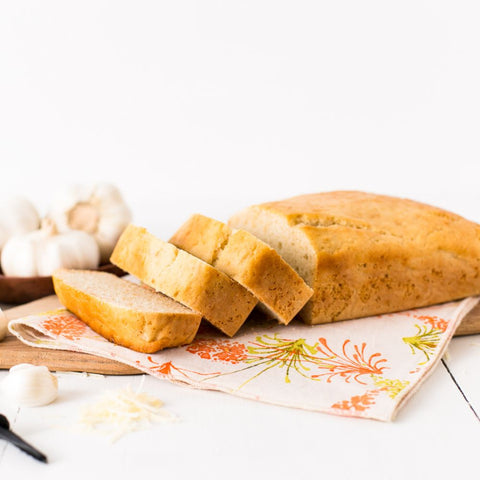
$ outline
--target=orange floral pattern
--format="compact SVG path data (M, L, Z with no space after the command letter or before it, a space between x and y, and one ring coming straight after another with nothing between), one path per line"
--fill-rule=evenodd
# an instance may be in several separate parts
M448 326L448 322L445 320L436 316L430 316L422 315L420 316L416 316L416 318L424 322L424 323L429 325L435 329L445 332Z
M78 340L87 332L87 327L85 323L69 313L51 315L50 317L43 321L42 326L49 332L57 336L61 336L72 341Z
M439 331L444 332L448 329L449 322L443 318L435 315L421 315L410 312L406 312L405 315L412 318L422 321L424 324L428 325L437 330L441 330Z
M157 374L167 377L172 377L175 372L179 374L188 379L190 379L189 372L198 375L215 375L220 372L207 373L203 373L175 366L172 361L165 362L160 364L152 359L152 355L147 357L149 364L144 365L137 359L136 364L140 367L146 367L151 371Z
M327 372L316 375L312 375L313 379L322 376L327 376L327 382L330 383L332 378L337 375L344 378L347 383L351 379L365 385L367 384L358 378L364 375L381 375L386 366L380 364L387 361L385 358L381 358L381 354L378 352L371 355L367 358L366 353L366 342L362 343L360 349L358 345L354 345L351 353L347 352L347 347L350 343L350 340L345 340L342 347L342 353L336 353L329 347L325 338L319 338L320 345L317 345L317 350L325 357L321 360L326 364L321 367L328 370Z
M254 379L275 368L285 369L285 383L291 383L290 374L295 372L307 379L319 381L324 377L328 378L326 383L331 383L332 378L337 376L349 383L351 379L360 384L368 385L359 378L365 375L381 375L386 366L381 364L387 361L379 352L366 356L366 342L360 345L354 345L349 353L347 346L351 345L349 338L343 342L342 353L336 353L329 347L325 338L319 338L317 343L311 345L303 338L292 339L282 338L277 333L272 336L268 335L258 336L246 346L238 342L207 340L200 341L186 348L188 352L197 354L203 359L228 362L233 364L244 363L249 365L236 370L219 374L214 377L234 374L255 368L260 368L255 374L240 385L239 389Z
M375 398L379 391L377 390L368 391L362 395L357 395L353 396L348 400L341 401L336 403L331 406L331 408L340 410L349 411L362 412L368 409L375 404Z
M247 359L247 349L244 344L237 342L233 342L226 340L200 340L186 347L186 349L189 353L196 354L201 358L225 363L236 364L240 363Z

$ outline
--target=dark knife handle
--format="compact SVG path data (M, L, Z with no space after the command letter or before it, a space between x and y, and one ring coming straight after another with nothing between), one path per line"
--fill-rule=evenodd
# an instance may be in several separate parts
M0 439L3 439L11 443L21 450L30 455L34 458L42 462L47 463L47 458L44 454L28 443L26 442L20 437L11 431L0 428Z

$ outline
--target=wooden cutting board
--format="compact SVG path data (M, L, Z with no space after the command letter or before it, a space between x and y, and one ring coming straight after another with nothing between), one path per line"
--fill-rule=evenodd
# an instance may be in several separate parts
M28 363L47 366L51 371L63 371L84 372L111 375L124 375L141 374L142 372L134 368L112 360L83 353L32 347L24 344L14 336L9 335L0 344L0 369L8 369L14 365L21 363ZM2 311L9 320L50 310L62 307L56 296L52 295L14 308Z
M0 344L0 369L8 369L14 365L21 363L27 363L46 366L52 371L84 372L109 375L130 375L144 373L134 368L115 361L83 353L32 347L24 344L13 336L8 336Z
M466 316L458 327L454 335L455 336L469 335L476 334L480 333L480 304L479 304L471 310L467 316Z
M129 375L143 373L134 368L112 360L87 354L74 352L39 348L27 346L13 336L7 336L5 340L0 343L0 369L7 369L14 365L21 363L28 363L47 366L51 371L66 371L83 372L112 375ZM62 307L56 296L50 296L30 303L4 311L9 320L32 314L38 313ZM456 331L455 336L475 334L480 333L480 305L477 305L464 319Z

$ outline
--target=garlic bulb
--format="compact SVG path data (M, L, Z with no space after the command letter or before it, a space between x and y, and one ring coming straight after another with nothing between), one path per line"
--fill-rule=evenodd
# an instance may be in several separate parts
M6 198L0 201L0 251L11 236L26 233L38 229L40 224L40 218L35 208L27 198L19 196Z
M113 184L101 183L91 186L75 185L58 194L50 212L48 216L55 221L60 231L75 230L82 230L94 236L100 248L101 263L107 262L120 235L130 222L132 217L131 213L124 201L120 192Z
M40 230L10 238L5 245L1 254L1 266L5 275L22 277L43 276L49 276L58 268L92 269L98 266L100 257L98 245L93 237L84 231L71 231L59 234L52 220L44 219Z
M46 405L52 402L57 398L58 392L58 379L50 372L46 366L36 366L29 364L20 364L10 368L8 375L2 383L2 390L8 397L18 405L22 406L31 407Z

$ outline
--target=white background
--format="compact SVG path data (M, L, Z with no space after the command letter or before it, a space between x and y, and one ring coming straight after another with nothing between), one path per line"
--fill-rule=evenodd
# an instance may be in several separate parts
M107 180L119 184L134 209L136 220L168 235L194 210L222 218L251 203L324 190L359 189L411 197L440 205L479 220L480 132L480 9L477 1L271 1L92 1L0 1L0 170L2 191L25 192L45 210L53 190L65 182ZM147 213L150 205L157 207L155 219Z
M223 219L248 204L322 190L359 189L414 198L439 205L480 222L480 61L480 4L476 1L259 1L0 1L0 188L3 193L26 193L45 212L54 191L67 182L111 181L120 186L133 210L136 222L167 238L193 211ZM467 479L476 459L467 438L479 429L469 409L442 366L393 425L343 419L259 405L208 392L187 391L180 397L178 387L169 386L159 393L176 404L187 425L170 431L174 444L160 438L169 462L151 445L140 455L133 443L107 450L79 442L99 473L151 470L172 477L180 471L206 471L208 462L217 474L223 469L255 477L267 467L278 478L285 474L327 474L332 478L419 478L423 475L457 474ZM479 400L478 354L469 339L457 348L458 370ZM80 452L74 457L59 435L50 473L66 475L85 467ZM23 428L48 449L53 446L39 433L38 417L26 415ZM2 462L10 479L24 457L9 449ZM31 463L31 473L47 475ZM71 386L75 395L87 391Z

